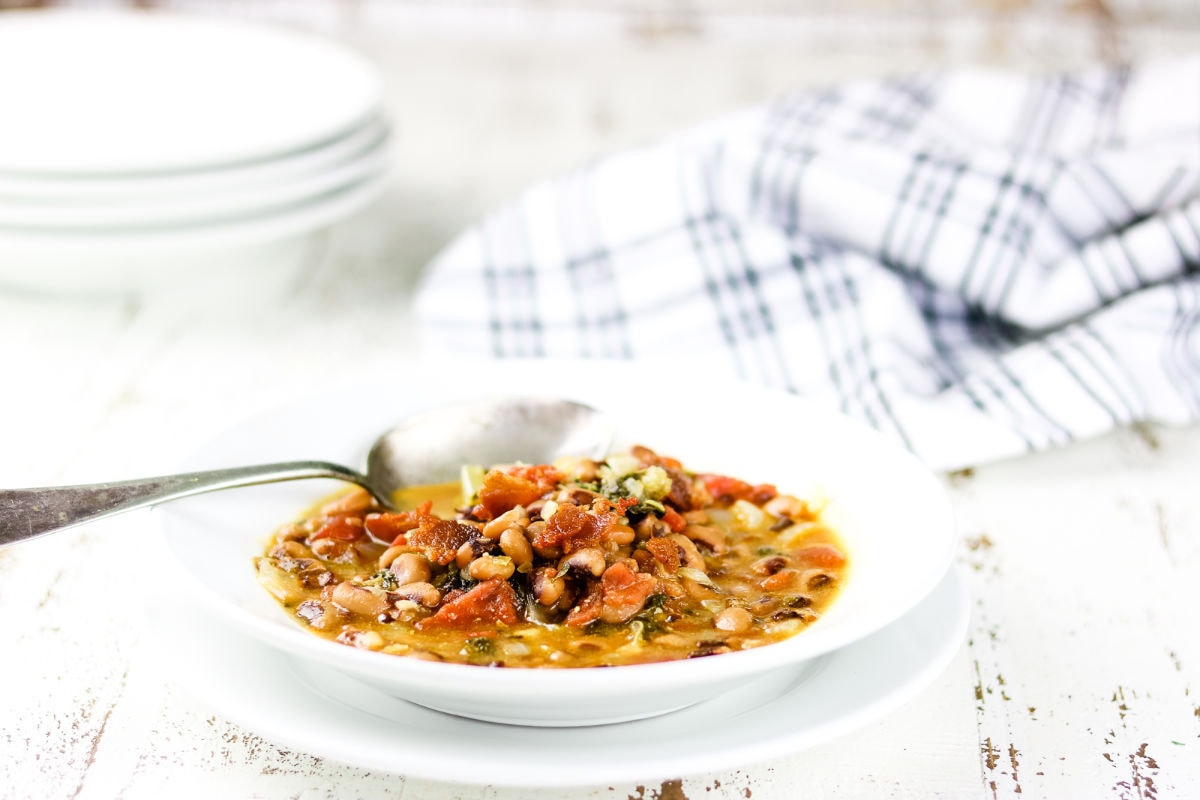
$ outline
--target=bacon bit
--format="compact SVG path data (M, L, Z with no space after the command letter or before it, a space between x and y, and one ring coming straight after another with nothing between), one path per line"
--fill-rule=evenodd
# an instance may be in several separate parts
M846 560L845 555L835 546L825 543L806 546L793 553L795 559L801 563L823 568L834 568L842 566Z
M565 480L565 474L552 465L544 464L536 465L518 465L509 467L506 471L508 474L536 484L538 488L539 497L554 489Z
M427 557L436 564L445 565L454 560L459 549L465 544L479 538L481 534L475 527L452 520L443 520L433 515L424 515L419 518L419 527L414 531L407 534L407 544L424 550Z
M736 500L745 500L760 505L775 497L777 493L776 487L770 484L752 485L742 480L722 475L706 474L698 476L713 498L725 502L732 502Z
M479 492L480 503L494 518L518 505L526 505L541 497L544 493L537 483L521 476L513 475L494 468L486 474Z
M646 540L645 547L663 567L667 573L673 574L682 566L678 546L672 541L663 537L657 537Z
M660 579L658 588L663 594L670 598L677 599L687 596L688 592L680 582L679 580L672 578L665 578Z
M564 504L559 506L543 528L532 536L530 542L536 550L556 550L565 555L583 548L595 546L601 543L619 518L615 512L603 514L591 514L581 507L569 504Z
M569 612L565 620L566 625L574 627L583 627L599 619L603 606L603 600L602 589L600 581L590 581L587 593Z
M362 536L364 531L362 518L347 516L339 516L329 520L310 537L310 541L314 541L327 538L346 542L356 540Z
M624 516L628 509L638 504L638 499L631 497L620 498L615 501L603 496L598 496L592 501L591 505L592 509L598 513L606 513L612 511L616 511L618 516Z
M662 520L673 533L679 533L686 529L688 524L685 518L672 508L667 507L662 515Z
M646 549L640 548L633 551L631 557L637 562L639 571L650 573L654 573L657 562L653 553Z
M507 582L497 577L479 583L470 590L443 603L435 614L416 623L419 629L436 627L449 628L468 628L480 625L514 625L518 620L516 609L517 599L515 592Z

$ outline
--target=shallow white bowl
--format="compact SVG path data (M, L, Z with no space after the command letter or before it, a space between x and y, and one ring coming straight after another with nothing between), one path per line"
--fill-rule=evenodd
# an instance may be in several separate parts
M231 292L244 296L273 294L285 289L309 253L309 235L352 216L376 200L386 188L387 173L380 173L316 197L263 214L194 225L164 225L108 231L48 231L0 229L0 287L41 294L86 297L140 293L160 295L182 292L212 294L229 300Z
M857 641L899 619L937 586L949 568L955 534L949 500L939 480L905 450L859 423L796 397L738 384L696 386L683 397L655 399L611 382L622 375L652 374L644 367L507 362L496 365L441 365L437 371L404 371L439 377L386 387L346 385L335 393L307 398L228 432L186 462L187 469L296 458L320 458L361 465L374 437L404 415L449 401L487 395L540 394L578 398L609 411L618 423L618 445L640 443L681 459L686 467L776 484L781 491L829 498L829 513L850 552L851 572L832 608L810 628L789 640L756 649L686 661L592 669L495 669L413 660L341 646L304 631L258 586L251 563L273 530L337 486L322 481L251 488L202 497L160 508L167 543L197 597L227 623L296 658L335 668L392 696L458 715L490 721L540 726L575 726L645 718L691 705L776 670L796 666ZM537 375L551 377L552 390L530 391Z
M243 169L202 171L171 179L152 179L119 181L79 180L86 192L75 196L7 197L15 182L0 175L0 230L58 236L143 232L148 229L236 223L287 211L314 202L386 172L389 134L387 122L378 118L346 140L296 156L258 164ZM129 190L137 182L146 190L140 194ZM106 184L115 191L107 194L100 191ZM346 142L358 145L355 151L344 146Z
M0 200L11 203L70 204L92 202L142 203L153 200L167 200L196 194L217 195L233 195L267 186L285 184L339 167L383 146L390 135L390 121L381 113L373 115L341 136L297 151L291 151L269 158L213 168L134 174L100 175L17 174L0 171Z
M380 78L374 66L358 53L335 42L286 28L159 11L58 9L6 12L0 21L0 109L4 109L4 124L0 128L0 171L38 175L113 175L210 168L277 156L337 138L370 117L380 102Z

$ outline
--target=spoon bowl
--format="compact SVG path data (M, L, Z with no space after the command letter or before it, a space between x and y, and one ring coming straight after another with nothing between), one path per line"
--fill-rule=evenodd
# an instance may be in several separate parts
M402 487L446 481L457 477L461 464L490 464L501 461L545 462L567 454L603 455L614 434L607 418L596 409L580 402L545 398L501 398L446 405L406 418L378 438L368 454L366 473L327 461L290 461L97 484L5 490L0 490L0 547L109 516L197 494L231 488L286 481L327 478L357 484L370 492L385 507L392 508L394 492Z

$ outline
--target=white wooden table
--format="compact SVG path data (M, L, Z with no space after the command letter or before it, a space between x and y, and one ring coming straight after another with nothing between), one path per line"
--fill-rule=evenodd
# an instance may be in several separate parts
M958 558L974 597L968 639L944 674L900 710L857 732L777 760L714 774L649 776L638 785L602 785L568 792L471 786L372 772L285 749L208 711L156 669L141 618L143 550L156 534L153 513L140 512L0 551L0 798L254 797L259 798L639 798L942 797L1159 798L1200 796L1200 496L1200 431L1147 428L946 477L962 528ZM878 30L849 49L802 53L788 36L669 35L672 30L583 36L559 25L551 37L475 28L468 34L417 15L364 22L380 5L367 3L363 13L309 21L363 49L382 66L400 129L392 188L380 202L354 219L308 239L304 263L287 289L261 296L240 296L235 285L218 300L195 292L85 299L0 293L0 486L12 487L132 477L169 470L179 456L226 426L322 381L401 368L413 350L407 296L420 266L461 227L526 184L588 157L805 84L935 63L940 58L1029 64L1027 43L1006 51L895 49ZM1095 55L1086 34L1034 54L1033 67L1052 66ZM1133 52L1184 42L1178 32L1160 31L1121 40Z

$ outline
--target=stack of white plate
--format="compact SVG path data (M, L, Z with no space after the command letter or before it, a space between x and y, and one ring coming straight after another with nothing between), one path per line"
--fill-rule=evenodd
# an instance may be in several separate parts
M381 107L381 86L375 68L357 54L327 40L289 30L159 12L58 11L0 12L0 196L0 283L43 289L115 289L181 280L189 273L237 260L240 269L253 269L253 258L351 214L377 195L384 180L390 129Z

